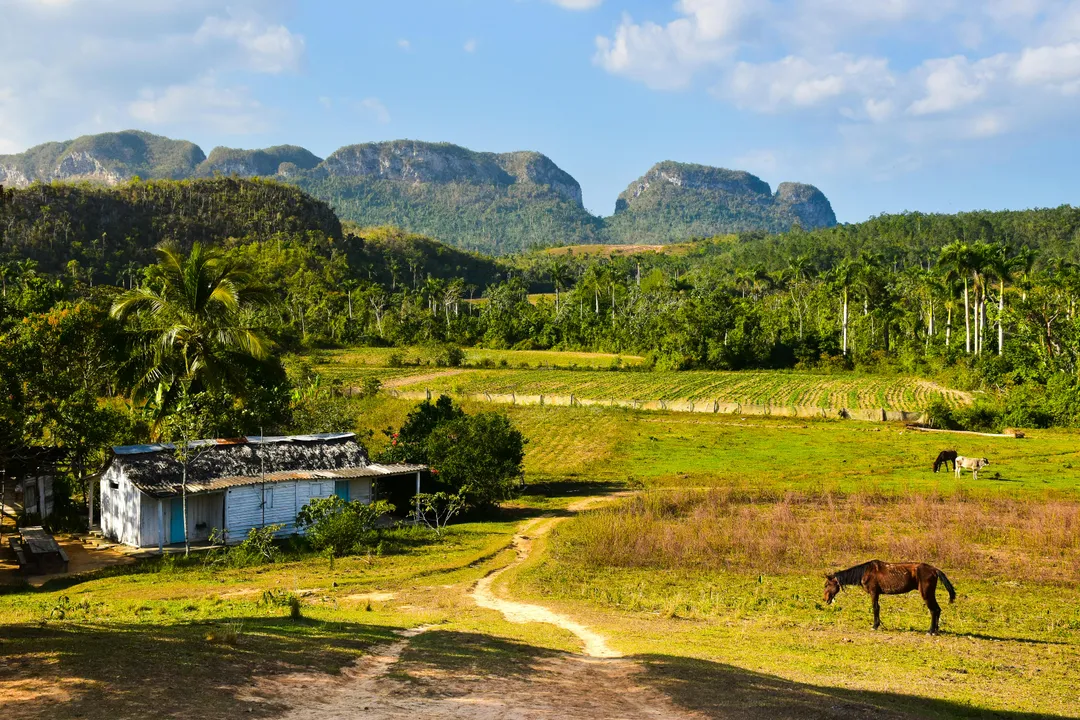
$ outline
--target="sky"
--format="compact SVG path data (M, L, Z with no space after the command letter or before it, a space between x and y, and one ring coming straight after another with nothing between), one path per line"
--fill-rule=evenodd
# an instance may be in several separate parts
M216 145L247 148L296 143L323 157L345 144L402 138L450 142L485 151L538 150L581 182L586 208L610 215L617 195L655 163L667 159L748 170L770 183L808 182L826 192L841 222L856 222L884 212L1020 208L1080 204L1080 0L228 0L0 0L0 154L90 133L136 128L196 142L208 153Z

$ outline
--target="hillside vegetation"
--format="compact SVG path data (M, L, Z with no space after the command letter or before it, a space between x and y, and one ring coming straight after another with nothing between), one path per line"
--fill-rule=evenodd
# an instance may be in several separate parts
M814 187L782 182L774 196L766 183L748 173L670 162L659 163L620 197L614 218L595 217L584 208L579 182L544 155L533 150L503 153L480 152L451 144L404 140L343 146L323 160L300 146L286 145L263 149L215 148L207 158L198 146L138 131L123 131L37 146L17 155L0 156L0 184L17 187L57 180L86 180L115 186L137 176L146 179L172 179L226 175L274 178L297 185L333 206L342 219L366 226L391 224L470 250L504 255L539 246L592 243L670 242L744 230L785 231L797 223L806 229L836 223L828 200Z
M98 185L40 184L24 189L0 189L0 254L36 262L41 271L52 273L68 272L68 263L74 261L93 279L114 281L154 261L153 248L162 242L174 242L185 248L196 242L218 244L285 237L307 238L310 232L325 238L342 238L341 224L329 206L294 187L270 181L220 178L203 180L134 182L111 188Z

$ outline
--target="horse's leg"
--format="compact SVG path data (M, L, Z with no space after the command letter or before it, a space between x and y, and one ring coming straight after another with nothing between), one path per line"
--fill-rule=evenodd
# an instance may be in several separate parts
M878 590L874 589L871 593L873 613L873 629L876 630L880 627L880 609L879 598L880 594Z
M936 593L937 577L932 577L920 586L920 592L931 614L931 622L930 635L937 635L939 628L939 620L941 612L940 606L936 600Z

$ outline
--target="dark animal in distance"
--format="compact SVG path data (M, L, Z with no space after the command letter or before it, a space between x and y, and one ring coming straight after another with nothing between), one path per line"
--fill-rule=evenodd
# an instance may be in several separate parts
M953 470L955 470L955 462L958 455L957 451L953 450L943 450L938 455L933 464L933 472L937 473L943 464L945 469L949 471L949 462L953 462Z
M979 470L991 463L987 458L969 458L962 456L957 456L954 467L956 477L960 477L963 469L972 470L973 480L977 480Z
M940 580L949 594L950 603L955 602L956 594L954 588L944 572L926 563L888 563L878 560L872 560L850 568L826 575L824 601L829 605L845 585L860 585L871 596L874 620L873 629L880 627L880 614L879 595L903 594L918 589L931 614L930 634L937 635L941 610L936 600L936 583Z

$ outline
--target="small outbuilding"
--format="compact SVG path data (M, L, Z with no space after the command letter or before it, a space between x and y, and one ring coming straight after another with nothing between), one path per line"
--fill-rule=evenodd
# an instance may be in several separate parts
M419 490L421 476L428 469L421 465L379 465L370 462L366 452L351 433L199 440L189 443L186 482L188 539L192 542L207 542L216 529L228 544L241 542L252 528L281 524L279 535L297 534L296 514L309 500L336 494L346 500L374 501L383 483L406 484ZM184 472L174 444L114 446L112 456L100 475L101 534L117 542L136 547L159 547L184 541Z

